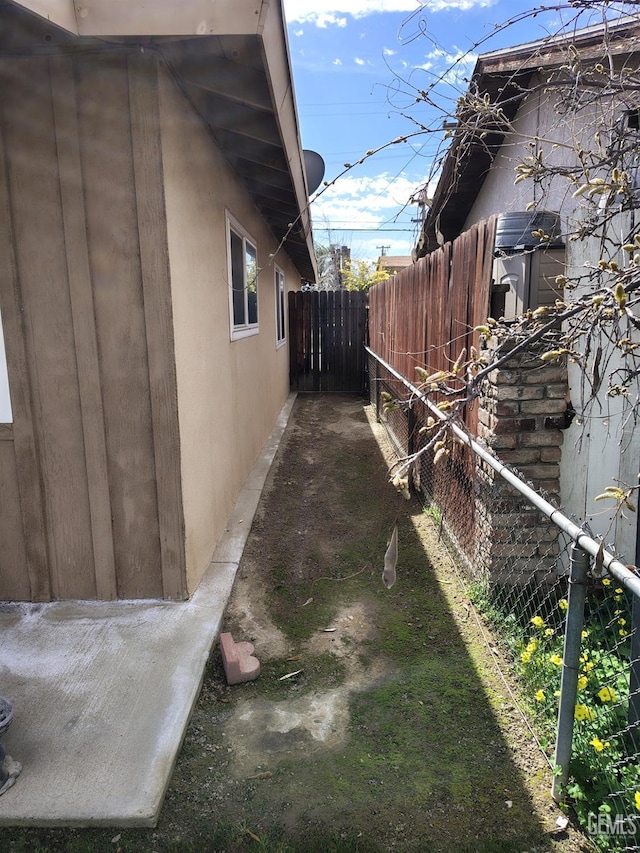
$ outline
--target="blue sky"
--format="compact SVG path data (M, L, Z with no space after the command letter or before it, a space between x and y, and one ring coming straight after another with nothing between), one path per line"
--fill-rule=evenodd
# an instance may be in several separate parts
M442 114L421 104L416 109L411 87L424 88L458 61L454 70L439 88L444 104L454 103L457 91L464 91L478 54L540 38L559 28L558 12L543 13L506 29L502 25L539 4L517 0L299 0L284 0L303 147L317 151L326 163L325 180L332 182L344 169L345 163L355 163L368 152L418 130L406 114L410 107L418 120L433 130L401 143L393 144L348 172L311 204L317 245L333 242L350 246L354 258L373 260L379 256L381 245L389 255L410 255L416 238L417 205L408 202L417 189L426 182L441 136Z

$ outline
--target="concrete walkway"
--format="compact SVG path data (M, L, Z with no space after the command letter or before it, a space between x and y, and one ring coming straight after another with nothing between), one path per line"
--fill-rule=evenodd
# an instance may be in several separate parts
M208 655L220 631L221 621L264 484L295 400L291 395L241 492L203 581L188 602L60 602L42 605L20 604L0 605L0 692L14 704L14 720L1 741L9 754L24 767L14 786L0 796L0 825L64 825L155 826L193 705L197 700Z

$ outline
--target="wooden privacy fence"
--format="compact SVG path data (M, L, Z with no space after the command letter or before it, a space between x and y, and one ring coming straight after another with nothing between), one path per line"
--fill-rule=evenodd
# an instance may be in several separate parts
M401 271L397 276L375 286L369 292L369 345L372 350L411 382L417 381L415 366L424 367L431 372L450 368L464 347L468 354L472 345L478 347L478 333L474 333L473 328L484 323L489 313L496 220L494 215L488 220L474 225L455 240ZM467 423L474 433L477 425L477 409L466 413Z
M359 291L289 292L290 381L293 389L303 392L328 392L365 393L366 387L365 358L364 348L367 322L367 293Z
M478 334L473 331L476 326L484 323L489 314L496 216L475 225L456 239L401 271L399 275L373 287L369 293L369 348L410 383L417 384L416 366L426 368L430 373L451 368L463 348L479 347ZM477 463L467 448L454 445L445 464L434 466L432 450L422 454L412 472L414 485L421 483L430 500L434 501L446 517L454 539L469 546L473 543L478 522L476 502L473 497ZM426 423L427 408L401 407L383 415L402 455L417 452L428 438L419 431ZM370 364L371 399L378 412L382 410L380 395L383 390L395 398L406 399L406 388L379 364ZM476 434L478 427L478 405L464 412L466 424L472 434Z

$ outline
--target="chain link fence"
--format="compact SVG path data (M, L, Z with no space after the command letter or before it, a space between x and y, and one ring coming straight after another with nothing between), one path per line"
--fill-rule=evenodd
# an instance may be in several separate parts
M616 562L603 561L598 553L599 543L588 541L597 558L588 562L583 578L573 574L577 537L584 548L580 528L565 519L565 527L535 504L550 502L544 494L532 503L529 487L513 468L508 483L469 443L454 435L441 435L449 453L434 465L434 449L421 453L402 476L409 478L452 553L468 595L492 629L506 656L520 688L520 700L541 746L562 784L554 784L554 796L572 808L585 830L599 849L640 850L640 659L639 600L634 592L640 587L638 576ZM434 427L425 430L433 413L396 371L369 351L370 401L402 459L420 452L434 434Z

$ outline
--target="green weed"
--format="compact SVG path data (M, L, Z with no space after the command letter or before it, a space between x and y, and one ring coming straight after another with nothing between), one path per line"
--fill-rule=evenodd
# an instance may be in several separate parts
M604 578L600 586L591 589L586 608L582 641L569 782L566 787L567 804L573 809L584 828L599 815L634 815L640 812L640 768L634 758L638 748L629 735L628 716L630 640L629 629L631 619L630 602L623 590L609 578ZM563 658L563 626L568 603L565 597L547 596L540 602L540 610L532 615L499 605L501 592L489 590L484 584L474 584L472 598L485 617L498 629L505 646L510 652L530 712L542 741L551 749L554 742ZM594 844L603 849L614 849L616 842L610 835L594 835Z

